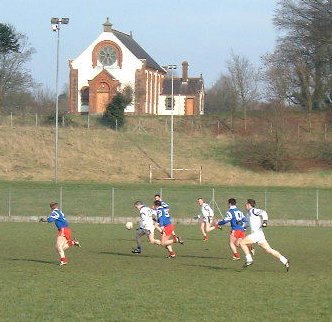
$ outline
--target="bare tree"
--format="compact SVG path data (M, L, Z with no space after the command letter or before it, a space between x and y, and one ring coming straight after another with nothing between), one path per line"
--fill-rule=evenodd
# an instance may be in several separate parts
M51 90L47 87L46 87L39 86L34 89L33 94L35 103L34 106L34 112L41 114L50 115L55 109L56 94Z
M234 105L234 96L233 89L231 86L231 81L229 76L222 74L212 87L207 90L207 96L206 100L207 108L209 114L214 114L223 111L229 111L232 109L232 105Z
M16 33L17 40L19 45L19 51L14 51L12 50L0 52L0 107L4 108L5 99L11 95L13 95L17 92L22 92L29 90L32 86L34 84L29 70L26 69L25 64L30 60L32 55L36 51L29 45L28 38L24 34Z
M248 58L232 53L231 58L227 63L229 75L228 84L232 89L232 91L235 95L235 104L234 109L241 109L244 114L244 125L245 131L247 128L247 111L250 106L254 103L256 103L259 98L258 82L259 82L258 72L250 62Z
M280 72L284 81L287 85L284 89L285 98L293 103L301 106L307 111L309 128L311 128L311 115L312 109L319 109L331 104L332 62L332 0L283 0L278 2L276 13L274 17L274 25L284 32L278 40L278 44L274 53L268 57L269 65L269 72ZM273 85L277 85L276 78ZM278 94L282 94L280 90Z

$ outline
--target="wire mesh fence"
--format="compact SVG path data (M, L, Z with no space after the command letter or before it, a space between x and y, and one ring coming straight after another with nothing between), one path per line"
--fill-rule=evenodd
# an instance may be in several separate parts
M141 188L136 186L92 188L78 186L75 188L63 186L55 186L51 188L37 188L11 187L0 190L0 216L46 216L49 212L48 202L55 200L59 202L61 208L67 216L80 217L106 217L111 220L117 217L134 217L138 215L133 206L135 201L140 200L150 207L153 202L153 197L158 192L170 206L173 218L192 218L200 211L196 201L199 197L210 203L215 212L217 218L222 216L228 210L228 198L236 198L238 207L244 211L244 204L247 198L255 199L259 208L267 209L270 219L305 220L331 220L332 198L332 189L298 189L294 188L276 189L270 189L222 187L204 187L200 186L182 187L172 186L156 188L156 186L145 185Z
M198 116L186 116L184 117L178 116L174 118L174 126L176 131L188 133L196 132L203 133L209 133L217 136L226 133L231 133L235 130L244 130L244 121L241 114L231 117L229 115L221 116L212 115ZM0 127L11 128L27 126L36 128L54 126L55 122L55 116L35 113L14 113L6 114L0 113ZM149 133L162 133L169 131L170 123L168 116L134 116L126 115L125 127L121 130L128 131L139 131ZM330 120L313 123L312 127L309 131L303 118L299 118L292 126L293 137L299 139L317 137L322 138L326 140L331 139L332 125ZM105 125L101 115L77 115L65 113L59 116L59 127L98 129L104 129ZM275 125L268 121L261 115L260 120L261 124L260 128L266 133L270 133L273 129ZM244 132L255 132L259 130L255 127L251 127Z

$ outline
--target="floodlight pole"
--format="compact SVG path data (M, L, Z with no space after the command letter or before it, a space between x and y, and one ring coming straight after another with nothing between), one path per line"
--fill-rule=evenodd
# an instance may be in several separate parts
M59 59L60 37L60 25L63 24L68 24L69 22L69 18L51 18L52 31L57 32L57 43L56 64L56 98L55 125L55 161L54 178L54 182L58 184L58 127L59 107L59 92L58 88L59 76Z
M175 65L168 65L167 67L171 72L171 141L170 146L171 144L170 151L170 178L172 179L175 177L173 176L174 170L174 74L173 70L174 70L178 67Z

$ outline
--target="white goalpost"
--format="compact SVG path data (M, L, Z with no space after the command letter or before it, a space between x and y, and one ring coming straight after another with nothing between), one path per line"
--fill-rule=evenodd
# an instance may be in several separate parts
M149 166L149 183L152 183L153 180L171 180L198 181L200 185L202 182L202 167L201 165L199 169L179 168L173 169L174 174L172 179L169 175L169 177L165 177L166 170L160 171L162 170L157 168L150 165Z

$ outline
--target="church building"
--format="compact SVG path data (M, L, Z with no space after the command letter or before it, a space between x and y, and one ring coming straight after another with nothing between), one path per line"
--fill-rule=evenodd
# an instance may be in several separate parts
M204 82L202 76L194 78L188 77L188 63L183 61L181 77L176 76L173 69L169 71L167 66L160 66L133 38L132 33L128 34L115 30L107 17L107 21L103 25L103 31L96 40L91 43L76 59L69 61L70 72L69 91L69 113L84 114L102 114L117 92L128 86L132 88L134 95L133 103L125 108L125 114L172 115L204 115Z

